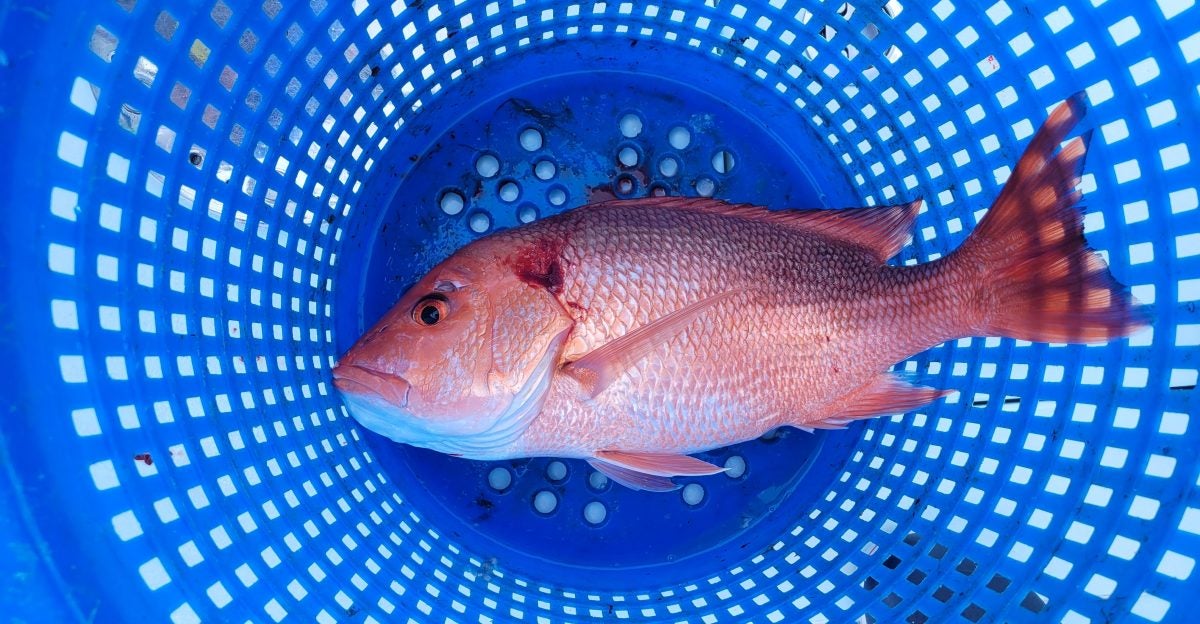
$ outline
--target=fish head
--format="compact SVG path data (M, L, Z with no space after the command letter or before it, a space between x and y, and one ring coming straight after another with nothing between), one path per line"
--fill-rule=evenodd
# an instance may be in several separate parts
M553 293L539 284L521 278L502 248L483 240L469 246L434 269L401 297L394 307L343 356L334 370L335 386L343 395L352 415L367 428L400 442L482 459L519 435L540 409L573 322Z

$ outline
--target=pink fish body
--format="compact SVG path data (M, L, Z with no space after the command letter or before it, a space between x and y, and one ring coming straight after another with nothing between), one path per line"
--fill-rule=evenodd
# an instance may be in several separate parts
M885 264L904 244L921 203L877 208L775 212L698 198L648 198L591 205L471 243L427 274L344 356L333 373L353 416L363 425L395 440L476 459L548 456L583 458L619 482L639 489L671 490L671 476L713 474L721 469L686 455L758 437L775 427L830 428L861 418L903 412L927 405L947 392L909 385L888 371L893 364L939 343L967 336L1002 336L1049 342L1100 342L1130 334L1145 322L1138 307L1084 243L1075 189L1087 142L1076 138L1054 156L1054 151L1084 110L1079 97L1060 105L1031 143L992 209L960 249L940 260L907 268Z

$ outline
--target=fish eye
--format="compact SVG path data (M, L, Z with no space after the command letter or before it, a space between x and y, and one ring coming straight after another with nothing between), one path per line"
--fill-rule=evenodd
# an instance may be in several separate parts
M418 302L414 308L412 314L414 321L423 326L434 326L447 316L448 309L446 299L440 296L434 295L425 298Z

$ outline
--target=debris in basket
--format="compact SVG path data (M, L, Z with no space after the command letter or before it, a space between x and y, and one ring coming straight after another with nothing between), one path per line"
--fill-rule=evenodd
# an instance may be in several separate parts
M630 488L657 491L677 489L671 477L712 475L729 470L688 455L764 436L778 427L837 429L859 419L923 409L952 391L915 385L889 370L894 364L940 343L968 336L996 336L1042 342L1098 343L1126 336L1148 323L1147 315L1084 241L1077 188L1090 133L1058 147L1085 111L1082 93L1059 105L1029 144L1003 190L968 239L950 255L915 267L886 264L906 244L922 200L871 209L778 211L698 197L653 197L596 203L474 241L428 273L345 355L332 373L352 415L364 426L394 440L472 459L491 460L538 456L587 459L597 471ZM553 493L541 492L540 510L552 512ZM698 483L683 495L698 504Z
M153 465L153 461L152 456L148 453L142 453L134 456L134 459L143 463L148 466Z

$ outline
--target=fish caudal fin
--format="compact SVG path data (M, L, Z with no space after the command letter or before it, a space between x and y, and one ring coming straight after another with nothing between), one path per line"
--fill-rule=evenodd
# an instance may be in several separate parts
M1045 342L1078 343L1102 342L1131 334L1147 323L1147 316L1123 286L1114 279L1103 259L1086 246L1078 203L1082 194L1076 190L1091 133L1076 138L1053 154L1087 109L1081 92L1057 107L1029 144L995 203L957 254L959 260L982 267L986 284L982 298L981 326L975 328L978 334Z

